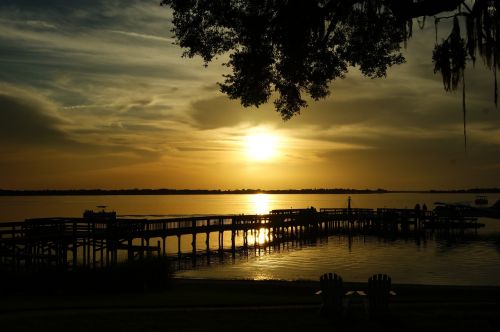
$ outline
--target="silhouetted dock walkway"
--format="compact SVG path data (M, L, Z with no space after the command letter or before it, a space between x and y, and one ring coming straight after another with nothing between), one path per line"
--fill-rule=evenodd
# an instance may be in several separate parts
M110 217L103 212L81 218L51 218L29 219L23 222L0 223L0 264L20 269L36 265L58 266L68 268L79 266L92 267L113 265L122 260L147 255L167 255L166 245L167 241L177 241L178 255L181 256L181 236L192 235L191 252L194 260L199 252L209 255L215 251L221 253L229 251L234 254L237 249L249 247L249 234L254 238L254 246L261 245L255 241L261 232L265 233L266 243L270 244L303 239L310 237L346 232L410 234L422 232L426 229L443 229L480 227L475 218L466 217L460 214L440 215L432 211L422 211L418 209L399 209L323 208L318 211L312 207L305 209L293 209L273 210L269 214L257 215L234 215L204 216L158 219L117 218L115 213ZM218 242L216 251L210 248L210 233L218 233ZM197 236L205 236L205 248L197 248ZM243 245L237 246L236 236L242 238ZM224 236L230 236L230 248L224 240Z

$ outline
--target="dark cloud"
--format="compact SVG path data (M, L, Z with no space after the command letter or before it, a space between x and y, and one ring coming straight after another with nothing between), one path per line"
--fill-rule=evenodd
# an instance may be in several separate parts
M87 28L94 27L98 27L113 26L116 22L117 17L131 15L127 10L138 6L159 7L159 3L155 1L127 0L88 0L82 1L48 0L41 1L33 0L2 0L0 7L4 11L10 11L17 14L17 18L25 18L26 21L35 22L42 22L46 21L63 25L67 28L70 26L78 26ZM147 23L147 18L139 19L135 22L130 24L140 25ZM118 11L121 12L120 16Z
M143 162L147 160L154 160L159 158L159 152L152 149L143 148L138 145L131 145L128 140L121 142L111 140L105 141L79 140L78 132L66 129L76 124L58 115L58 106L45 98L30 92L4 86L0 96L0 138L3 142L2 151L20 154L24 154L27 159L40 157L34 154L34 149L56 151L62 155L67 154L87 159L87 167L93 164L92 160L96 161L95 165L102 167L114 160L115 165L126 160L135 160L135 162ZM145 131L160 130L157 128L132 124L128 127L121 128L122 132ZM89 130L84 134L104 134L98 130ZM4 159L8 159L8 155L4 155ZM99 164L98 159L104 160ZM108 134L112 129L108 128Z
M71 141L68 136L60 127L68 122L56 115L54 111L55 106L46 101L34 97L28 93L14 90L5 90L0 92L0 137L4 143L10 144L49 145L55 144L56 145L66 144Z
M161 55L176 49L178 57L182 52L172 45L170 37L169 9L159 6L159 2L134 0L120 1L99 1L95 0L70 2L66 1L22 1L0 1L0 80L16 84L51 90L52 94L58 93L58 98L73 99L72 103L80 104L85 102L77 99L90 99L93 92L87 90L108 87L110 82L122 84L127 81L129 89L134 89L134 85L160 80L187 80L196 77L193 73L167 61L167 57ZM60 76L72 77L78 81L70 87L61 85L59 81ZM78 95L74 88L86 89L84 97Z

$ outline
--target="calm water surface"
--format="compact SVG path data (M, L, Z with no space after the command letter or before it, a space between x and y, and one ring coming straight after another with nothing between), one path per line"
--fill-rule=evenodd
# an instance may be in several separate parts
M348 281L365 281L371 274L381 272L390 274L395 282L402 283L471 285L500 285L500 220L480 219L487 226L477 231L470 230L462 234L449 235L439 234L429 235L426 240L406 239L384 239L372 236L347 237L342 235L336 235L321 239L309 244L287 243L278 249L258 250L247 256L238 257L234 260L228 259L221 263L178 272L178 276L202 278L289 279L317 279L322 272L333 271L340 274ZM260 195L193 195L171 196L90 196L24 197L0 197L0 222L23 220L27 218L60 216L75 217L81 216L83 210L106 204L120 215L152 215L169 216L215 214L265 213L276 208L301 208L312 206L317 208L346 206L347 195ZM353 207L364 207L368 208L387 207L403 208L425 203L431 209L435 201L454 202L472 202L476 196L469 194L372 194L368 195L352 195ZM168 238L166 250L175 253L177 249L176 238ZM191 237L186 235L182 240L183 251L189 252ZM199 235L197 248L203 248L205 239ZM489 195L490 204L500 199L500 195ZM215 234L211 243L218 243ZM230 236L225 236L225 241L230 241Z

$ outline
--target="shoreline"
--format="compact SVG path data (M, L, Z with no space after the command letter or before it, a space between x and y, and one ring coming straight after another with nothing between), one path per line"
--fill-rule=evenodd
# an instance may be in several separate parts
M307 280L286 281L282 280L219 279L174 278L171 289L163 291L147 291L141 292L133 291L96 293L92 292L83 294L77 292L66 294L16 294L4 295L0 300L0 314L8 312L57 309L64 308L115 308L128 307L137 308L162 307L203 307L259 305L277 305L320 304L322 298L314 294L320 289L319 281ZM405 284L394 283L391 288L398 294L390 300L394 303L496 303L500 304L500 286L474 285L439 285ZM367 282L355 282L343 281L343 287L345 291L367 290Z

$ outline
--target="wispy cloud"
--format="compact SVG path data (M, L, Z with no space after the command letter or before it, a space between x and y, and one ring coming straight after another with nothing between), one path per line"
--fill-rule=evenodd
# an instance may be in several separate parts
M153 40L164 42L168 42L173 43L175 40L172 38L167 38L159 36L134 32L127 31L113 30L107 30L110 32L123 35L128 36Z
M375 186L416 184L419 177L426 187L470 178L480 184L494 185L491 179L500 179L498 166L500 153L500 114L492 106L489 72L480 69L468 70L467 100L470 147L468 158L463 151L461 95L443 93L440 77L434 75L431 59L434 33L432 26L416 33L407 50L408 64L390 69L388 79L372 80L360 76L357 70L351 70L347 78L333 83L331 98L317 102L309 101L309 108L296 118L283 122L270 103L256 109L244 109L237 100L230 100L219 92L216 84L227 70L220 59L204 68L202 60L181 58L182 51L171 39L171 12L157 3L136 0L116 1L95 0L72 2L61 0L5 0L0 3L0 82L5 82L0 91L0 135L3 141L0 174L8 174L10 186L65 184L125 187L135 184L139 186L224 187L295 187L317 185ZM257 164L245 157L245 137L257 131L266 131L280 138L280 156L272 162ZM29 182L25 176L34 170L38 178Z

